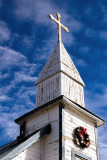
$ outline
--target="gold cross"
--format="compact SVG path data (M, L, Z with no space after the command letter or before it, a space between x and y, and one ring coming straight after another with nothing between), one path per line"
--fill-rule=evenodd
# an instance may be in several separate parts
M68 28L63 25L62 25L60 21L61 17L60 13L56 13L57 17L57 18L56 20L52 14L49 15L49 16L53 21L57 23L58 29L58 42L61 42L61 27L67 32L69 32Z

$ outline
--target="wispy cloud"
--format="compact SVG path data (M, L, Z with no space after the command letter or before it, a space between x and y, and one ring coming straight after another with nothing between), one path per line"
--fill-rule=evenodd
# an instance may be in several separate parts
M102 24L103 24L107 25L107 9L106 5L102 4L104 5L101 5L102 18L101 20Z
M107 40L107 31L101 31L100 33L100 37L105 40Z
M78 53L79 51L82 55L85 54L86 55L90 53L90 47L86 46L79 46L79 48Z
M29 74L22 72L24 71L18 71L20 72L16 72L14 76L15 76L15 81L16 83L25 81L30 82L35 82L37 78L34 76L34 77Z
M107 142L106 138L105 138L107 134L106 127L107 126L101 126L103 127L99 127L98 130L98 134L99 138L98 136L99 140L98 138L99 145L100 157L102 159L106 159L107 155L107 151L106 153L107 149ZM102 135L102 133L103 133L103 134Z
M69 16L63 8L61 8L50 1L44 1L38 0L34 1L34 0L29 1L23 0L24 1L19 0L14 10L14 14L19 21L25 20L24 21L28 20L35 22L35 27L33 23L33 28L36 28L36 25L41 25L49 27L50 25L50 30L56 30L56 42L57 40L57 26L53 21L49 20L49 14L52 13L56 18L56 13L59 12L60 12L62 17L61 22L69 28L70 32L69 34L65 33L65 30L62 34L62 38L64 43L69 44L73 44L75 40L74 36L71 34L74 32L80 32L81 29L83 29L84 25L78 20L72 16ZM49 41L51 45L51 39L54 39L55 42L55 32L51 32L53 33L48 41ZM29 41L30 40L25 39L25 43ZM48 45L48 48L50 48L50 45ZM30 43L31 45L31 42Z
M107 86L103 84L101 84L97 82L95 83L97 84L91 85L91 89L89 90L85 90L85 96L86 108L87 108L105 120L106 120L107 115L106 111L107 103ZM102 159L102 160L107 158L107 153L106 155L107 147L107 142L106 138L105 138L107 134L106 125L103 126L98 128L98 137L99 147L100 159ZM94 90L97 90L96 89L101 91L99 92Z
M32 98L30 97L35 96L36 93L35 86L29 87L27 88L23 86L24 87L21 87L18 91L16 95L18 98L20 95L20 99L17 99L17 104L20 104L20 101L25 102L23 103L27 105L25 106L27 110L28 107L29 109L35 107L35 103L32 102Z
M24 57L20 52L17 52L7 47L4 47L0 46L0 58L1 56L0 61L0 65L3 67L0 67L0 70L6 69L7 67L8 71L12 66L19 66L20 68L21 63L22 65L24 60L25 62L26 57L25 59L25 55ZM20 66L19 64L20 62Z
M54 5L52 5L50 1L46 1L36 0L38 1L30 0L32 1L26 0L28 1L24 0L23 1L19 0L18 2L18 4L16 1L16 7L14 11L14 13L19 20L28 19L28 20L31 19L35 22L38 23L43 23L44 25L47 24L48 21L47 20L48 16L47 18L48 12L49 14L56 10Z
M3 133L5 133L5 136L12 137L12 132L13 134L15 133L17 129L17 125L14 123L14 119L22 115L22 114L27 112L35 107L34 99L33 101L32 99L32 95L34 98L34 94L36 94L36 92L35 87L30 87L29 85L24 85L19 88L18 86L19 82L21 84L24 82L28 83L26 84L32 83L32 86L33 86L36 80L36 75L33 74L36 72L37 65L33 63L29 63L27 59L22 53L18 52L15 51L7 47L0 47L0 65L1 65L0 69L1 73L3 72L1 75L2 80L6 79L5 78L11 76L8 74L12 73L13 77L12 75L11 79L8 79L8 83L6 82L1 85L0 92L0 100L1 104L0 108L1 114L0 120L0 124L4 131ZM12 93L15 88L15 90L13 95L9 96L10 94L8 93ZM8 107L6 101L10 102L12 103L8 103ZM5 119L3 123L2 122L4 118L5 116ZM16 97L20 97L19 99ZM1 103L3 102L4 104ZM13 69L14 67L14 71ZM13 131L14 129L14 133Z
M100 42L102 38L102 40L106 40L107 38L107 31L100 30L102 31L97 31L93 29L89 28L87 28L85 32L86 37L91 38L95 38L100 40Z
M87 63L82 59L77 59L76 61L77 65L82 67L86 67Z
M96 92L92 93L91 90L85 90L85 96L86 106L89 108L94 108L95 110L95 107L97 111L98 107L104 107L105 106L106 108L107 102L107 87L106 85L103 89L102 87L102 92L100 93L94 93ZM99 86L100 88L100 83Z
M16 113L3 113L2 111L0 118L0 125L4 130L2 134L4 134L1 136L6 138L7 136L7 140L9 141L13 140L10 138L13 138L14 135L19 126L14 123L14 120L18 115L17 111ZM15 136L17 136L16 134ZM14 138L15 140L15 137Z
M2 80L3 79L7 79L5 78L9 77L9 73L7 73L1 74L0 72L0 79Z
M69 3L62 1L61 2L45 0L15 0L11 2L7 3L0 0L0 5L2 21L0 21L0 88L0 98L1 102L0 109L1 112L0 123L4 135L6 139L16 132L17 126L13 120L23 114L27 112L35 107L35 99L36 91L34 85L38 74L51 53L53 51L57 41L57 26L54 22L49 19L48 15L51 13L56 17L56 13L60 12L62 17L61 20L62 24L69 28L69 34L62 30L62 41L67 49L70 55L72 56L75 63L80 69L84 76L83 77L87 84L85 94L86 107L95 113L97 113L106 119L106 113L105 113L107 101L107 89L106 85L101 85L102 82L106 83L106 57L107 53L106 46L107 34L106 30L107 20L107 11L106 6L104 1L98 1L98 3L95 1L85 1L80 4L75 1L69 1ZM100 135L100 146L105 146L104 138ZM106 138L106 132L104 127L104 135ZM101 149L102 155L105 151ZM6 10L4 16L4 9ZM4 121L4 116L6 118ZM93 83L93 79L95 80Z
M11 100L12 98L6 95L0 95L0 102L7 101Z
M10 39L10 31L8 27L5 22L1 21L0 22L0 43L1 43Z

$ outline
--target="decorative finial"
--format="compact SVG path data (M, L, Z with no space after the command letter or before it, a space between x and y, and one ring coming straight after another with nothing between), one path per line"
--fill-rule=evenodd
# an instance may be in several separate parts
M56 13L57 17L57 18L56 20L52 14L49 15L49 16L51 19L52 20L57 23L58 29L58 42L61 42L61 27L67 32L69 32L68 28L63 25L62 25L60 21L61 17L60 13Z

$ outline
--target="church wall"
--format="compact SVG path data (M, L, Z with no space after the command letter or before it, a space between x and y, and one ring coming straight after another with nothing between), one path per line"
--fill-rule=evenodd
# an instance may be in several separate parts
M95 135L95 126L94 122L87 117L81 113L77 111L72 108L70 109L66 107L65 108L64 116L65 118L64 117L65 125L65 132L63 136L64 136L63 138L65 141L65 160L70 160L72 155L72 150L78 151L78 152L83 154L87 156L92 158L92 160L97 160L96 146ZM88 129L87 130L87 131L90 137L91 143L91 144L88 148L82 149L78 146L75 144L74 143L74 136L73 138L74 128L81 126Z
M52 128L51 133L45 137L40 140L41 156L43 160L58 160L59 154L59 109L58 105L54 105L49 108L49 107L46 109L40 111L34 116L26 122L26 135L28 135L37 130L45 126L50 123Z
M41 160L40 155L41 151L40 146L40 141L36 142L36 143L32 145L24 151L14 158L11 160Z
M60 96L61 94L61 90L60 92L61 88L60 90L61 86L60 88L61 75L62 74L58 73L57 74L49 78L37 85L37 87L36 94L37 92L36 99L36 103L37 107L42 105Z
M61 73L61 84L62 88L61 93L63 95L69 99L82 106L84 106L84 93L83 86L78 83L77 82L73 80L69 77L63 73Z

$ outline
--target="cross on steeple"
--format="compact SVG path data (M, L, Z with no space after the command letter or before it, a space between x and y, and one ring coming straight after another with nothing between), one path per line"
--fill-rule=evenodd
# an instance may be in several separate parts
M61 17L60 13L56 13L57 17L57 18L56 20L52 14L49 15L49 16L53 21L57 23L58 29L58 42L61 42L61 27L67 32L69 32L68 28L63 25L62 25L60 21Z

